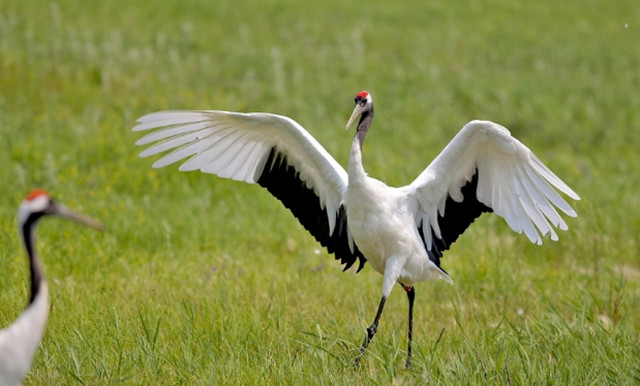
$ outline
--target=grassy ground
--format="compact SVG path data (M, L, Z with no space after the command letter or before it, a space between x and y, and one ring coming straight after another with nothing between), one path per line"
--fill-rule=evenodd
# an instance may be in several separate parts
M0 2L0 237L0 325L9 324L21 312L26 300L26 263L15 226L15 211L22 197L33 187L44 187L71 207L101 219L109 228L103 234L57 220L42 221L38 240L52 294L52 310L47 332L25 384L412 384L427 381L440 384L626 384L640 382L640 306L638 236L640 228L640 126L640 10L634 1L541 1L518 4L508 0L371 2L230 1L90 2L33 0ZM417 285L414 367L405 371L406 299L397 289L390 298L379 331L359 369L351 365L379 299L382 278L368 267L358 275L342 270L282 206L263 189L195 173L178 173L175 167L152 171L150 160L137 158L136 134L129 131L138 116L160 109L205 108L282 113L298 120L345 166L352 134L341 129L352 108L352 97L360 88L371 91L376 101L377 116L366 144L364 160L370 174L395 186L410 183L465 122L478 117L500 122L528 145L583 198L560 241L538 247L510 231L502 219L486 215L473 225L444 257L443 264L456 283L431 282Z

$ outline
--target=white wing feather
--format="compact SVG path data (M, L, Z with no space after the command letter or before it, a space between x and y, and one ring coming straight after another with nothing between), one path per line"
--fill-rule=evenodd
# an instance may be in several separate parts
M135 144L142 145L154 144L141 152L140 156L146 157L172 150L154 163L153 167L158 168L187 159L180 167L181 171L199 170L226 178L253 183L257 182L264 169L270 151L274 148L285 154L289 162L299 172L299 176L309 188L313 190L326 210L331 234L335 228L336 214L340 207L342 194L347 185L347 173L323 147L303 128L293 120L287 117L268 113L240 113L221 111L165 111L149 114L139 119L134 131L156 130L139 139Z
M494 213L504 218L509 226L518 233L524 233L533 243L542 244L542 236L550 235L551 240L559 239L553 227L566 230L567 226L554 207L574 218L576 213L556 189L575 200L580 200L579 196L552 172L524 145L512 136L507 129L493 122L476 120L467 124L424 171L409 185L405 187L407 196L412 201L416 211L416 225L422 223L425 230L432 229L436 237L441 238L441 231L437 219L439 214L444 217L445 205L448 196L458 202L462 201L461 187L478 171L477 200L493 209ZM432 232L424 231L426 245L430 248L432 244Z

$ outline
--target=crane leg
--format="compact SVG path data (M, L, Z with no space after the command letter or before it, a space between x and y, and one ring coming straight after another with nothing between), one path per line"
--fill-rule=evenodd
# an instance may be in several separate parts
M375 334L377 330L378 324L386 301L386 297L382 296L375 318L372 324L367 329L367 334L362 345L358 356L356 360L355 364L358 365L361 357L364 352Z
M415 290L413 286L408 286L402 285L402 286L406 293L409 301L408 329L408 342L407 357L406 366L408 369L411 365L412 351L412 341L413 319L413 308L415 296Z

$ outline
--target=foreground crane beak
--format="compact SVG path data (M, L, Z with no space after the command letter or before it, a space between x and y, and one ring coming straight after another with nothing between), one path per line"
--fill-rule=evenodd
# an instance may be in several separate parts
M50 208L50 213L82 224L86 225L99 230L104 230L104 226L98 221L94 219L84 215L82 215L71 210L62 204L54 203Z
M357 117L361 115L362 111L363 111L364 105L357 103L346 125L345 129L349 129L349 128L356 119Z

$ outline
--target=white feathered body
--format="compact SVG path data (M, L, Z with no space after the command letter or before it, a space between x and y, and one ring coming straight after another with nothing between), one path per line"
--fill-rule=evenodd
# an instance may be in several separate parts
M380 181L367 175L362 166L361 157L361 149L355 138L351 150L348 174L349 182L343 197L348 219L349 228L355 242L366 257L372 268L384 276L383 295L387 297L396 281L406 285L412 285L416 282L438 278L451 282L450 278L429 259L422 240L416 228L415 211L410 207L406 189L391 187Z
M372 268L387 278L383 285L383 294L388 296L394 283L397 281L405 285L412 285L417 282L440 277L446 280L450 281L447 275L438 268L428 257L419 234L415 226L416 221L413 214L408 207L402 189L390 187L376 179L369 178L356 181L350 178L350 183L344 195L344 202L349 222L349 227L355 242L366 257ZM407 233L407 229L414 230Z

